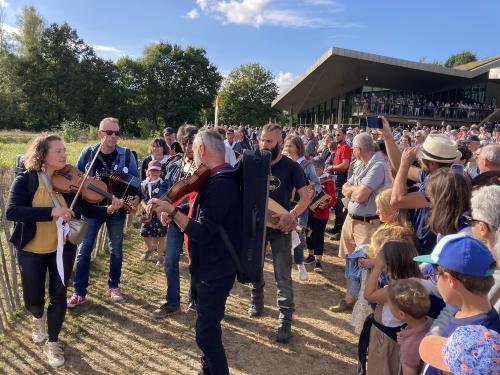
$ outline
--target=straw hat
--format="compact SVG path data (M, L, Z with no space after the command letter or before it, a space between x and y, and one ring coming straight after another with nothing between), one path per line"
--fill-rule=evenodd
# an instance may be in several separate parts
M459 160L462 156L460 151L458 151L456 143L446 136L441 134L429 134L422 145L418 155L419 158L437 162L440 163L452 163L456 160Z

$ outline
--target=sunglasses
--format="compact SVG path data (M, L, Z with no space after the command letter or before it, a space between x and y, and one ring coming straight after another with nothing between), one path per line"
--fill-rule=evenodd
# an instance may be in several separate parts
M118 137L120 135L120 131L106 130L100 130L103 132L107 135L110 136L114 134L115 135Z
M470 226L474 223L481 223L485 224L488 228L489 229L496 229L491 226L491 225L481 220L474 219L470 216L468 215L463 215L463 219L465 224L469 226Z

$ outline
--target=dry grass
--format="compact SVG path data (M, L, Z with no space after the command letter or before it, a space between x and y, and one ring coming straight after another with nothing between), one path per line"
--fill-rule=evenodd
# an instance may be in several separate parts
M104 253L93 263L88 303L73 311L68 312L60 339L66 354L66 364L56 372L47 365L41 347L32 343L30 337L30 319L27 315L16 322L15 326L0 338L0 373L13 374L197 374L199 351L194 340L194 316L181 312L160 321L152 320L151 313L164 300L165 280L163 272L152 263L145 264L139 261L143 246L135 228L131 228L126 238L123 273L121 286L125 297L122 303L112 303L105 297L108 258ZM356 336L349 324L350 314L335 314L328 311L328 306L336 302L343 291L343 269L341 260L331 254L337 253L336 246L328 241L323 275L310 273L310 281L300 284L295 267L293 272L296 309L292 341L287 345L276 344L274 340L277 323L276 291L270 258L265 261L265 315L258 319L251 319L245 314L249 304L249 291L246 286L236 284L228 301L223 327L223 338L232 374L353 374L356 370ZM184 255L181 259L181 290L183 303L186 299L188 284L188 268Z

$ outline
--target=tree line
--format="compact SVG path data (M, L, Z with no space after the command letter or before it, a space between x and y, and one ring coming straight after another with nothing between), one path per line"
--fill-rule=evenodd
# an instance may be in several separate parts
M65 121L86 124L97 124L104 116L114 116L119 118L126 132L135 135L143 128L160 129L164 125L176 126L184 122L201 123L210 112L222 80L216 66L208 60L205 50L201 48L181 46L163 42L149 45L145 48L141 57L135 59L125 56L114 62L98 57L93 49L67 23L47 25L34 7L26 6L18 22L19 34L8 38L5 32L0 33L0 128L17 128L35 131L57 128Z

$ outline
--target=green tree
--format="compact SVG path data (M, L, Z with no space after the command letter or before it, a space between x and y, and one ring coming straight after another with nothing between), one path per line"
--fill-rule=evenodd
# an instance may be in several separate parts
M231 71L224 83L220 93L220 116L223 123L230 124L238 124L242 122L251 125L261 125L267 122L268 118L277 114L278 112L271 108L271 104L278 94L278 87L271 72L266 70L260 64L247 64Z
M19 43L19 54L25 58L35 58L40 54L42 37L45 27L45 21L38 13L34 6L25 6L22 13L17 22L20 31L17 36L17 40Z
M162 42L162 43L153 44L145 48L143 55L138 61L142 68L143 79L141 92L144 100L143 107L147 118L155 123L160 127L167 124L177 126L186 121L196 123L200 117L200 111L211 105L222 80L221 76L214 65L209 62L204 49L188 46L185 50L180 46Z
M477 61L476 55L470 51L463 51L461 52L456 54L449 57L446 61L444 65L449 68L453 68L453 67L465 64L472 62Z

